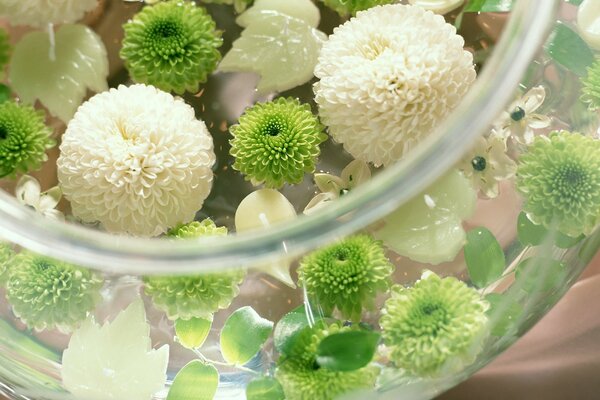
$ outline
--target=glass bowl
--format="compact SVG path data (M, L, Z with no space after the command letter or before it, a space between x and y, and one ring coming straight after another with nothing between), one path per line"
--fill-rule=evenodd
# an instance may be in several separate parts
M11 176L0 179L0 236L3 240L0 354L0 392L11 399L189 399L236 398L261 399L383 398L430 399L465 379L493 359L536 323L565 293L598 250L600 237L595 231L600 211L594 208L596 176L572 173L570 160L594 160L598 115L593 109L593 70L595 36L588 22L600 12L585 2L587 21L577 20L577 6L571 1L515 1L468 2L446 13L446 21L457 26L473 56L478 78L453 112L399 161L381 169L357 162L333 139L322 144L318 175L306 174L301 184L261 192L232 167L229 129L254 102L268 102L277 97L296 97L316 108L312 80L282 93L256 94L256 74L215 72L198 92L181 95L212 133L217 161L212 191L195 217L207 233L216 229L206 218L236 234L188 240L136 237L105 232L98 224L85 224L71 215L66 199L57 204L67 222L42 215L40 201L57 182L58 147L48 151L48 160L27 179ZM92 28L106 48L109 88L133 83L119 55L123 38L122 26L146 5L118 0L103 0L78 24ZM222 55L242 33L231 5L204 4L223 35ZM545 186L538 174L556 167L564 185L589 179L571 191L571 201L552 197L563 187ZM318 29L330 35L345 19L317 1L321 18ZM41 29L10 27L11 18L4 21L14 47L13 64L25 39ZM69 122L50 115L51 106L37 102L58 140ZM49 25L49 51L60 49L62 27ZM588 209L561 214L550 209L582 199ZM326 203L302 216L305 206L323 190ZM14 88L13 98L22 100L11 63L5 84ZM50 63L62 53L39 54L29 62ZM355 186L348 177L371 176ZM498 174L482 175L493 167Z

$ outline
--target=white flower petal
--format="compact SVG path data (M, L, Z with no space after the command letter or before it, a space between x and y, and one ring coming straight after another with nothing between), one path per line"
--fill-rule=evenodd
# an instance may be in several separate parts
M17 184L15 191L16 198L23 204L33 207L37 209L39 207L40 197L40 191L41 191L39 182L34 177L27 175L23 175L20 179Z
M522 106L526 114L526 118L530 114L536 111L543 103L545 99L546 94L545 90L543 86L537 86L528 91L523 97L521 102Z
M340 191L347 188L347 182L341 178L330 174L320 173L316 173L314 176L314 180L316 185L322 193L331 192L339 195Z
M347 165L343 170L341 175L341 179L346 183L347 188L351 189L362 184L367 181L371 178L371 172L368 164L363 161L359 160L354 160Z
M306 216L318 210L327 205L332 201L336 200L340 196L336 196L334 193L328 192L323 192L325 193L320 193L313 197L309 203L308 203L303 212Z

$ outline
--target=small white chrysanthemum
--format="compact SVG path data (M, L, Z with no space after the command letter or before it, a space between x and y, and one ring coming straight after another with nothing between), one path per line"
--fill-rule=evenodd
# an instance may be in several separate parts
M314 88L321 118L328 127L332 137L357 159L372 163L377 166L390 164L402 158L405 153L430 133L460 101L476 78L472 55L463 49L464 41L453 26L445 22L443 17L417 6L403 5L383 5L361 12L357 16L335 30L323 47L315 73L320 80Z
M178 99L151 86L134 85L129 87L124 86L96 95L80 107L63 136L58 163L58 177L64 195L71 203L73 215L85 222L100 222L107 231L144 236L156 236L179 224L191 221L210 192L213 178L212 167L215 161L212 139L204 123L196 119L193 108Z
M12 25L25 25L37 28L44 28L50 23L56 24L71 23L75 22L82 18L86 12L93 10L98 5L98 0L2 0L0 3L0 17L7 17L8 22Z
M544 102L546 94L545 90L543 86L537 86L528 91L523 97L513 102L509 107L495 124L495 129L498 135L505 139L512 138L516 143L527 145L532 143L534 139L534 130L550 127L551 121L548 116L534 113Z
M498 137L492 135L488 138L480 137L471 152L464 158L459 167L465 177L469 178L475 188L479 190L488 198L494 198L498 196L498 185L500 181L512 178L515 174L516 170L516 163L508 156L505 141Z
M24 205L32 208L45 217L60 220L64 220L64 216L62 212L56 209L56 207L60 201L62 194L60 187L56 186L45 192L41 192L41 187L39 181L33 177L28 175L23 175L17 184L15 191L15 195L18 201Z

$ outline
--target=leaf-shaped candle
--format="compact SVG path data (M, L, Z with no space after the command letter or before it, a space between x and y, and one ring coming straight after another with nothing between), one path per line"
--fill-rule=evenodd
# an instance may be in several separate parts
M154 393L164 388L169 355L169 346L165 345L156 350L152 349L151 341L149 336L150 328L146 318L143 302L138 298L111 322L100 326L90 317L71 337L68 348L63 352L62 367L62 377L65 388L78 398L89 400L150 400Z
M262 76L257 89L260 94L275 91L285 91L309 81L312 77L321 47L327 36L315 28L319 21L318 11L312 10L315 6L308 0L288 0L279 3L269 0L257 1L255 5L238 18L238 23L246 28L239 39L235 41L232 48L220 64L219 70L225 72L254 72Z
M383 240L384 244L399 254L421 263L437 264L453 260L466 242L466 234L462 226L462 222L474 213L477 198L476 193L466 178L457 171L452 171L440 179L419 195L386 217L384 226L373 233L376 238Z
M15 47L11 61L9 77L13 89L24 102L33 103L38 99L51 113L65 122L70 120L86 95L88 89L98 93L108 89L106 78L108 74L108 62L106 49L99 36L86 26L80 25L64 25L56 32L54 46L48 34L43 32L32 32L25 36Z

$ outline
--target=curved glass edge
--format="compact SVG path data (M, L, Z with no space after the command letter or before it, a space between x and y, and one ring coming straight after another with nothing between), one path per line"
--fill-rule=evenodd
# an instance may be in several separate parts
M299 218L293 223L280 225L263 231L203 241L202 247L196 242L144 239L112 235L79 226L49 220L20 205L8 193L0 192L0 237L36 252L110 273L131 274L190 273L238 267L281 259L282 255L295 256L338 238L352 233L387 215L424 188L457 162L464 152L465 143L470 143L488 128L492 120L511 99L522 75L542 44L554 20L559 1L519 0L496 49L474 86L460 106L436 132L413 151L407 159L391 168L385 170L348 196L342 198L333 205L311 215Z

